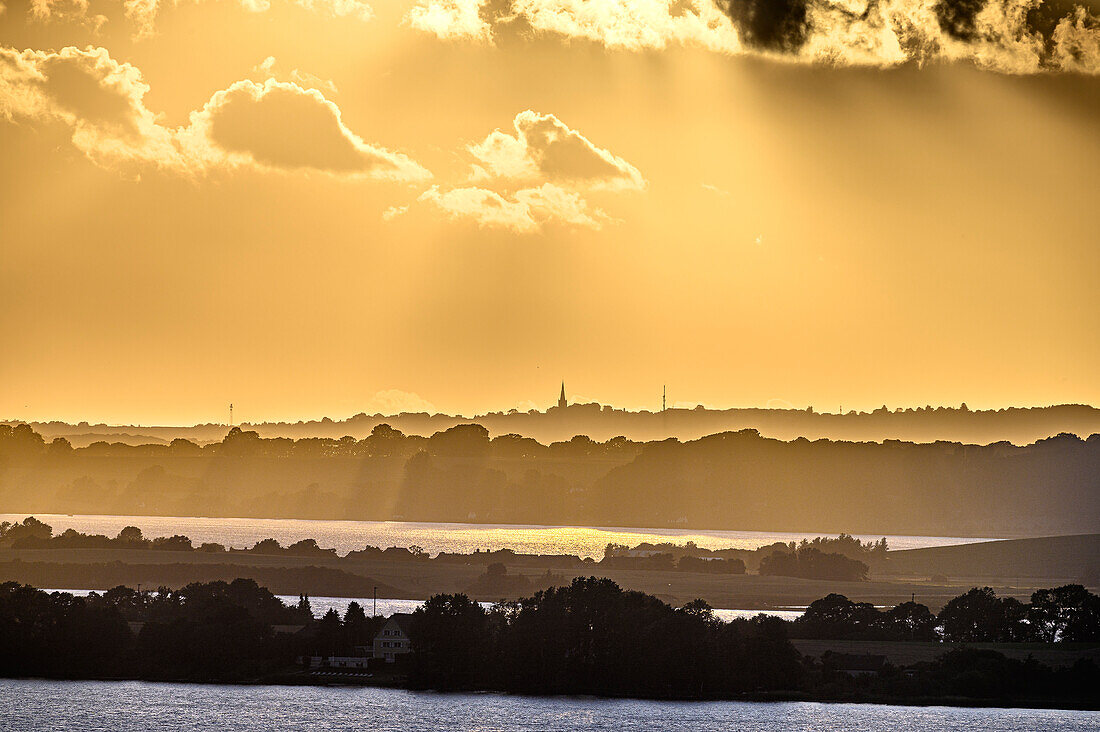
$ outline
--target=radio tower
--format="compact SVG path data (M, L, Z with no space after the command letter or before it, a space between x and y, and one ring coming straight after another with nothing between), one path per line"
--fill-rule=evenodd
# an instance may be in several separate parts
M667 436L668 434L667 417L667 385L662 385L662 398L661 421L660 419L661 427L661 431L662 435Z
M233 425L233 405L231 402L229 405L229 426L232 427Z

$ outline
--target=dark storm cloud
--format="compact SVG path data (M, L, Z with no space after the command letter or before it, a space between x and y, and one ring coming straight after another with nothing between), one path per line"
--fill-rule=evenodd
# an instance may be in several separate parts
M780 54L793 60L837 66L891 66L937 62L962 62L1005 73L1069 72L1100 75L1100 0L599 0L418 0L406 18L410 26L450 41L465 39L481 43L531 43L546 39L579 39L600 43L609 49L635 51L661 50L673 45L695 46L730 55Z
M985 8L986 0L939 0L935 7L935 12L940 28L946 33L957 40L966 41L975 41L979 36L975 17Z
M718 5L730 18L738 30L743 44L748 47L772 51L793 52L801 48L805 42L809 28L807 0L718 0Z

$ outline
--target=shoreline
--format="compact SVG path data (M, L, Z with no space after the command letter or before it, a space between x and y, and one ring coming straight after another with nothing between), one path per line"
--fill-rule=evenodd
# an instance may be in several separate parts
M444 690L414 687L403 681L385 681L366 675L343 673L343 681L336 678L314 679L307 673L293 674L283 673L250 680L227 680L186 678L154 679L126 676L61 678L37 676L1 677L13 681L86 682L109 683L180 684L234 687L307 686L336 688L381 688L417 694L431 694L445 696L478 695L495 695L509 698L631 700L684 704L733 703L780 704L784 703L845 704L908 707L941 707L983 709L1042 709L1093 712L1100 711L1100 700L1062 703L1039 699L1007 699L948 696L942 697L838 697L815 696L807 692L786 691L746 693L727 697L667 697L603 694L522 694L493 689Z
M699 534L734 534L743 533L791 535L809 539L846 533L861 539L873 539L892 536L898 539L943 539L954 543L936 543L914 548L923 548L1033 538L1076 535L1080 533L1060 534L1038 533L1026 531L995 531L987 536L959 536L920 532L878 532L854 531L849 528L833 530L786 528L738 528L707 526L689 526L673 522L662 525L638 526L599 525L582 523L570 524L548 524L502 523L469 519L462 521L423 521L389 518L304 518L299 516L229 515L182 515L171 513L126 514L102 513L74 513L50 511L30 512L8 510L0 514L0 519L11 520L33 516L48 523L50 518L63 520L80 518L97 519L135 519L151 518L159 520L180 519L191 521L270 521L304 523L361 524L384 524L395 528L430 527L446 530L473 527L479 530L530 531L575 530L675 537L688 537Z
M240 554L219 557L198 552L185 553L138 549L126 558L124 550L41 549L0 551L0 578L40 587L71 589L74 583L99 586L79 588L100 592L122 585L181 587L189 583L250 578L271 589L274 594L363 599L372 596L373 586L387 599L421 601L435 594L463 593L478 601L514 600L546 584L566 585L575 577L606 576L625 588L642 591L677 606L701 598L713 607L747 610L783 610L803 607L833 591L881 606L896 605L915 596L936 609L971 586L991 585L1004 595L1026 598L1045 584L1043 578L1031 578L1024 585L989 576L979 584L959 577L945 583L878 577L862 581L836 581L753 574L711 574L671 570L623 569L580 563L567 567L540 561L508 563L508 576L523 577L528 581L522 588L479 589L477 585L487 566L463 562L369 560L354 562L313 558Z

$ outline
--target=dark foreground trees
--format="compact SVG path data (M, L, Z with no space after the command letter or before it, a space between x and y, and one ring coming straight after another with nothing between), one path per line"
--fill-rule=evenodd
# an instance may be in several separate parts
M869 603L853 601L843 595L833 593L810 604L804 614L792 623L792 637L815 639L881 640L900 641L942 641L950 643L1077 642L1100 642L1100 597L1077 584L1035 591L1028 605L1013 598L998 598L991 587L974 588L948 602L937 616L919 602L906 602L884 612Z
M1033 593L1028 611L1028 620L1036 639L1045 642L1084 642L1100 640L1100 596L1095 595L1078 583L1055 588L1039 590Z
M239 579L232 582L195 583L175 591L163 588L156 592L140 593L125 586L83 598L60 592L48 594L29 586L10 582L0 584L0 674L7 676L43 676L59 678L190 678L208 680L254 678L286 664L293 656L287 639L274 636L272 625L313 622L300 609L287 607L252 580Z
M1100 672L1091 660L1081 660L1071 667L1054 670L1033 660L1013 660L996 651L946 645L940 658L899 670L879 657L871 675L855 676L845 670L856 656L824 654L821 662L800 657L787 636L892 640L989 639L1018 636L1019 628L1035 628L1027 639L1097 642L1097 596L1073 585L1036 592L1030 604L1002 601L987 589L975 589L953 600L937 617L917 602L904 603L886 612L835 594L818 600L793 624L767 615L721 623L701 599L675 609L654 596L624 590L608 579L589 577L487 610L464 595L435 595L414 613L409 629L413 653L395 666L383 665L392 684L408 668L410 687L448 690L483 689L535 694L587 694L687 699L715 699L778 694L802 698L860 700L963 698L1094 707ZM371 644L382 623L353 602L341 618L333 609L315 619L305 598L291 608L249 579L140 593L124 586L84 598L11 583L0 584L0 675L66 678L129 678L218 681L314 680L297 657L346 655Z
M518 602L499 604L489 612L462 596L437 596L415 613L411 630L414 653L412 684L443 689L488 688L527 693L627 695L684 698L726 696L748 690L787 689L797 687L800 670L799 656L787 640L784 622L766 617L721 624L702 600L676 610L652 596L626 591L607 579L576 578L569 586L550 588Z
M58 593L50 595L29 586L9 582L0 584L0 676L47 676L61 678L85 678L111 673L118 665L121 650L130 645L131 635L127 623L117 608L87 602L84 598Z
M698 600L676 610L653 596L623 590L608 579L577 578L569 586L549 588L519 601L485 609L461 595L438 595L415 613L411 633L413 651L411 685L446 690L486 689L535 694L588 694L682 699L735 698L744 694L795 693L821 699L868 700L961 697L1007 701L1053 700L1075 706L1090 705L1100 673L1092 661L1081 661L1071 668L1052 669L1034 661L1010 659L998 651L948 647L935 662L918 664L903 671L879 658L879 668L869 677L844 672L843 663L827 656L821 663L799 655L788 639L788 632L799 637L934 641L941 639L945 623L953 630L958 608L969 608L971 619L997 637L1005 607L1040 608L1057 623L1087 627L1081 607L1089 607L1090 598L1071 587L1036 593L1037 604L986 602L992 593L978 589L959 597L939 618L917 602L907 602L885 612L834 593L813 603L803 618L793 623L761 615L753 619L719 623L708 604ZM984 641L991 636L980 634L971 636Z

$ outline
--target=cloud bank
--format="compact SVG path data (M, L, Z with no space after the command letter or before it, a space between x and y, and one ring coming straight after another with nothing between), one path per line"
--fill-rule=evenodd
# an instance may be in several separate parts
M67 48L53 52L0 48L0 115L8 120L43 124L59 123L71 129L73 145L101 167L152 166L189 175L201 175L217 169L250 168L279 171L314 171L345 177L400 181L421 181L430 177L429 172L406 156L363 141L344 124L339 108L316 89L306 89L292 82L242 80L214 94L201 110L191 113L189 126L168 128L143 103L149 89L137 67L113 60L105 48Z
M143 102L150 88L136 67L114 60L105 48L67 48L54 52L0 48L0 116L11 122L61 126L71 132L72 145L100 167L137 171L152 168L189 177L237 169L277 172L313 171L340 177L413 183L428 180L432 174L407 156L366 142L344 123L340 108L316 89L270 78L263 81L244 79L214 93L201 109L191 112L187 126L167 127ZM551 225L597 230L615 220L585 199L588 192L642 191L647 184L639 170L621 157L597 145L553 115L524 110L513 118L511 131L496 130L465 148L473 163L465 181L447 188L433 186L418 196L417 203L432 206L449 217L524 234L536 233ZM408 206L388 209L383 218L391 220L408 212ZM256 68L269 74L275 62L270 58Z
M754 54L794 61L853 66L889 66L936 61L967 61L983 68L1009 73L1060 71L1100 74L1100 20L1094 0L904 0L502 0L503 6L495 0L420 0L405 18L411 26L446 39L466 38L491 42L506 34L548 35L594 42L610 48L637 51L661 49L674 44L700 47L726 54Z
M558 0L504 0L502 4L493 0L422 0L405 16L409 25L446 39L466 38L489 41L503 34L524 29L599 42L609 47L634 50L663 48L674 43L697 45L718 52L736 52L740 47L730 20L709 0Z

